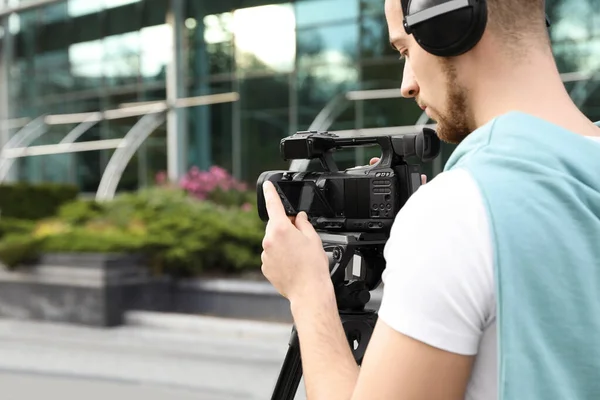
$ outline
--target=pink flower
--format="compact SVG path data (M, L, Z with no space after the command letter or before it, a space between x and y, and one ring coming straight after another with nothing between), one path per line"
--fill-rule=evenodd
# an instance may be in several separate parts
M200 199L205 199L215 190L219 189L223 191L229 191L233 190L243 192L247 190L247 184L238 181L223 168L218 166L213 166L207 171L202 171L197 167L193 166L188 172L179 182L180 187L187 191L191 195Z
M244 203L241 207L242 210L246 212L252 211L253 207L250 203Z

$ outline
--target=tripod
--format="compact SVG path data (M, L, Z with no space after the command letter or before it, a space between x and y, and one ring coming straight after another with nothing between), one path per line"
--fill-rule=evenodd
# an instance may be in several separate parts
M326 252L330 255L330 273L334 287L339 314L345 334L357 364L361 365L367 346L372 334L377 318L376 311L364 309L370 298L370 292L379 284L385 265L383 258L383 247L387 238L382 235L376 235L361 233L354 233L339 235L321 233L320 235ZM299 339L295 327L293 327L287 351L271 400L294 400L302 375L302 366Z

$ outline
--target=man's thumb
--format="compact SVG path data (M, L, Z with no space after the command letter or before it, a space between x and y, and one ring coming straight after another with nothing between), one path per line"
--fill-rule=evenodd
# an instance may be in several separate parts
M295 221L295 225L299 231L300 230L303 233L313 233L315 232L314 228L308 219L306 212L300 212L296 217Z

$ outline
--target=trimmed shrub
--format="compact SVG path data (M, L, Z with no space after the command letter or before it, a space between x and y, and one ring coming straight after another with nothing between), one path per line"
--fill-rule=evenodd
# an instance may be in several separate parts
M150 267L155 273L176 276L195 276L208 272L222 274L259 270L264 224L256 213L255 192L247 190L222 170L214 167L210 172L203 175L196 171L190 174L182 186L162 185L130 193L119 194L113 201L99 203L93 200L78 199L60 203L53 216L35 220L25 220L0 218L0 261L12 267L32 259L44 252L134 253L143 255L150 263ZM205 186L195 185L202 180Z
M37 184L19 183L13 184L4 184L0 185L0 216L5 217L29 220L37 220L49 217L55 215L60 206L75 199L78 194L78 188L72 185L49 183Z

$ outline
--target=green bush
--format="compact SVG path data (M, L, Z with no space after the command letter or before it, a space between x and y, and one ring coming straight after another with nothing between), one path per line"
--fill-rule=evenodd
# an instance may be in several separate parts
M112 201L100 203L90 200L75 200L61 205L55 217L36 221L6 220L0 219L0 260L8 265L13 266L42 252L65 252L138 253L146 256L154 273L176 276L196 276L206 272L233 273L259 269L261 264L260 258L264 224L258 217L254 206L243 203L244 207L223 205L207 200L201 201L180 189L156 187L137 192L119 195ZM240 204L238 200L232 204Z
M35 226L35 221L23 220L11 218L0 217L0 239L6 235L15 234L19 235L23 234L27 235L31 233Z
M55 215L60 206L75 199L78 194L78 190L76 186L64 184L46 183L40 184L16 183L14 184L4 184L0 185L0 216L5 217L29 220L37 220L49 217Z
M99 217L103 214L104 210L101 204L93 200L80 199L82 200L71 201L64 204L59 207L57 215L60 220L75 225L84 224L91 220Z
M2 238L0 242L0 261L10 269L12 269L19 265L36 259L39 254L42 240L27 234L9 234Z
M70 252L87 253L106 253L137 252L143 248L144 242L143 237L116 230L96 231L83 228L74 228L69 231L45 237L41 243L40 241L41 249L45 252L57 252L66 253Z
M107 214L116 219L115 224L124 215L130 215L145 231L145 239L144 252L150 256L155 270L173 275L182 276L197 275L208 270L230 272L260 268L260 248L264 225L253 211L245 211L238 207L227 207L208 201L199 201L177 189L155 189L143 191L136 195L126 195L107 205Z

